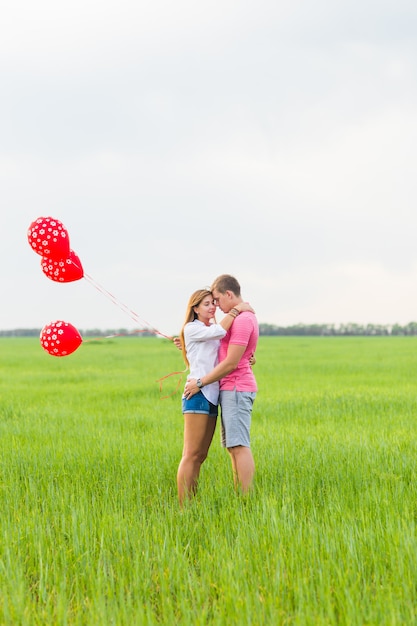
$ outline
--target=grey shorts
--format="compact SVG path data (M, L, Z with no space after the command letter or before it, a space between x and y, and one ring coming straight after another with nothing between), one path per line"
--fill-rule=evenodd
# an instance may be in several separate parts
M220 391L220 395L219 400L221 408L221 444L223 447L230 448L238 446L250 447L250 431L252 410L256 395L256 392L240 392L234 391Z

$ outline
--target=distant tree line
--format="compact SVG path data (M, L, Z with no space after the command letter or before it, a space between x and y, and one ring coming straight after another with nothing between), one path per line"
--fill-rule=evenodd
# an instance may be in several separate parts
M417 322L410 322L405 325L395 324L387 325L373 324L369 323L364 325L354 323L342 324L337 326L333 324L299 324L287 326L281 326L263 323L259 324L260 335L263 336L410 336L417 335ZM79 331L82 337L95 337L128 336L147 337L154 336L153 332L147 329L140 329L128 330L124 328L103 330L99 329L88 329ZM41 330L40 328L22 328L24 329L4 330L0 331L0 337L39 337Z
M79 332L82 337L100 337L123 336L133 336L144 337L155 336L152 332L147 329L140 329L128 330L124 328L118 329L108 329L104 330L100 329L91 329L83 330L79 329ZM39 337L42 329L34 328L30 329L26 328L18 329L11 330L0 330L0 337Z
M279 326L268 324L259 324L260 335L269 336L367 336L404 336L417 335L417 322L410 322L405 325L396 324L388 325L373 324L369 323L364 325L353 323L342 324L337 326L332 324L299 324L287 326Z

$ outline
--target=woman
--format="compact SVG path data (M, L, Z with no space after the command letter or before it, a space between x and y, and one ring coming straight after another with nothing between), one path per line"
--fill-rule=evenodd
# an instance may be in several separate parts
M230 311L218 325L214 319L216 307L210 290L196 290L191 296L188 302L184 324L180 334L180 338L184 361L190 370L189 377L196 379L198 386L201 378L215 367L218 361L218 352L220 341L232 324L236 316L242 311L254 311L248 303L241 303ZM178 468L177 477L177 484L179 501L182 506L187 497L193 496L196 492L201 465L207 457L208 452L215 430L218 412L219 383L216 382L200 388L200 391L189 399L182 397L182 409L184 416L184 444L182 458Z

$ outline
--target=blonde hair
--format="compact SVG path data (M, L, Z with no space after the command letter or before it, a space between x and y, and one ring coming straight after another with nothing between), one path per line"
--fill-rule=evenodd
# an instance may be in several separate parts
M191 295L187 305L185 318L184 323L180 332L180 336L182 352L184 361L189 368L189 362L187 356L184 338L184 327L189 323L199 318L197 314L194 310L194 308L199 306L205 297L209 296L212 297L212 292L207 289L198 289Z

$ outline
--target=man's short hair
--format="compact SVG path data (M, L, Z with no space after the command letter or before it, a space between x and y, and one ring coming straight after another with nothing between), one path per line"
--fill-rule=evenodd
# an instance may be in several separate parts
M236 278L228 274L224 274L217 277L212 284L211 291L216 290L223 294L227 291L233 291L234 295L239 297L241 294L241 290L240 285Z

